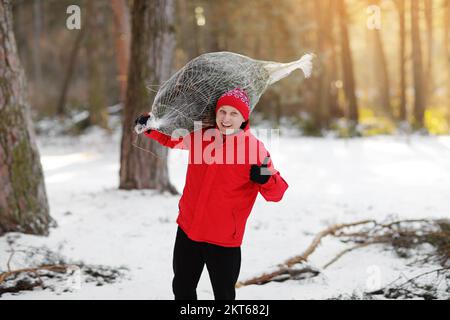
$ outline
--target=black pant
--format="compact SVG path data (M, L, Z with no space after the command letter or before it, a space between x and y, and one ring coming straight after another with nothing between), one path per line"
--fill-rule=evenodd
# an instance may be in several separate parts
M173 292L175 296L175 300L197 300L196 290L205 262L209 274L214 294L216 300L235 300L235 285L240 271L241 257L241 252L240 247L225 247L202 242L198 242L190 240L180 227L178 227L174 249L173 264L174 276L172 284Z

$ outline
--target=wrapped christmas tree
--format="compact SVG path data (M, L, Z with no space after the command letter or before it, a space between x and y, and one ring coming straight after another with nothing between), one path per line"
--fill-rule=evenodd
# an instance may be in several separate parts
M234 88L238 87L246 91L250 99L251 111L253 109L268 86L287 76L296 69L301 69L307 79L311 74L313 54L306 54L296 61L289 63L283 63L255 60L243 55L230 52L216 52L203 54L192 60L174 74L169 80L162 84L157 93L152 106L149 119L146 125L139 126L135 129L139 133L149 129L153 129L169 135L176 129L185 129L192 133L194 129L194 122L201 122L203 127L213 126L215 122L215 116L214 111L217 100L223 93Z

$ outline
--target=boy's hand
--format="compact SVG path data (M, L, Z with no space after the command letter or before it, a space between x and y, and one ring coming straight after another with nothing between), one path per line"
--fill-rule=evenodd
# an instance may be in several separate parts
M150 117L149 113L147 113L149 112L145 113L141 115L135 119L135 125L139 124L144 125L146 125L147 122Z
M250 175L250 180L254 182L259 184L263 184L267 183L270 178L272 174L272 173L268 168L268 163L270 159L271 158L267 156L264 160L261 166L255 165L255 164L251 166Z
M147 122L150 117L149 113L148 112L141 115L135 119L135 132L139 134L143 132L147 123ZM147 130L148 134L150 130Z

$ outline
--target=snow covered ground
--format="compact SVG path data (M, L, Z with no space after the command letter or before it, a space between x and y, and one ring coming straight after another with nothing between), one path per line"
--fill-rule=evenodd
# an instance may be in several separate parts
M386 136L353 139L311 138L281 135L278 147L271 151L275 165L291 186L280 203L268 203L259 195L248 223L243 244L240 280L245 280L273 269L280 263L306 249L316 233L333 223L347 223L369 218L381 221L389 217L406 218L450 218L450 137L414 137ZM126 276L115 283L101 286L83 283L67 292L57 292L39 289L18 294L5 294L0 299L171 299L172 256L179 196L161 195L151 191L118 191L119 153L120 133L107 134L100 130L93 130L79 138L63 137L38 137L52 217L57 221L57 228L52 228L49 238L11 233L0 238L0 271L5 271L8 257L9 243L14 237L14 248L45 247L72 261L127 268ZM236 299L324 299L376 289L402 276L411 276L428 269L408 266L409 259L400 259L390 250L383 250L383 246L369 246L347 254L315 278L239 288ZM171 150L169 156L170 178L181 193L187 164L187 152ZM346 246L332 238L326 238L310 259L313 265L321 267ZM205 267L198 289L199 299L212 299L213 295L207 272ZM11 262L11 269L27 267L19 251Z

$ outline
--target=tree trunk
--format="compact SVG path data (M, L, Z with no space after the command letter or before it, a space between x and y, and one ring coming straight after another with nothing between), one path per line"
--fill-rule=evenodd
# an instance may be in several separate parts
M72 78L75 68L76 62L80 49L83 38L84 38L85 31L84 27L80 30L72 32L78 32L78 33L75 39L69 58L67 65L67 69L64 77L59 99L58 102L56 114L60 117L63 117L66 113L66 108L65 108L70 82Z
M173 0L157 0L151 1L135 0L132 12L132 33L131 54L127 95L123 118L123 131L121 149L120 189L156 189L160 191L168 191L174 194L178 193L169 181L167 162L168 149L145 137L141 138L140 147L149 150L152 155L132 146L135 136L133 132L134 120L140 113L148 111L156 94L146 88L147 84L160 84L169 78L172 71L172 63L175 46L175 39L173 30L174 16L174 5Z
M125 0L112 0L110 2L114 16L115 37L116 53L118 69L118 79L120 87L120 100L123 105L125 102L126 96L127 76L129 60L130 40L130 15L128 7Z
M369 30L371 37L371 42L373 46L373 73L375 77L376 95L375 103L377 112L381 112L385 116L393 119L393 115L390 102L390 89L388 69L386 57L383 46L383 42L381 36L380 30L376 28ZM379 0L369 0L369 5L375 5L379 6Z
M348 20L345 0L338 0L338 5L339 21L341 37L341 54L344 79L344 90L347 102L348 118L350 121L353 130L358 123L358 108L356 96L356 88L354 76L352 55L350 47L350 42L348 33L347 24Z
M400 29L399 33L400 51L399 55L400 89L400 95L399 116L399 120L405 122L407 121L406 98L406 77L405 62L406 64L405 49L406 30L405 15L406 14L405 7L405 0L398 0L397 5L398 5L399 19L399 29Z
M436 59L433 55L433 5L432 0L424 0L425 14L426 23L427 39L427 64L425 76L425 95L424 100L426 105L428 104L428 100L432 95L434 90L433 71L433 59Z
M108 116L106 108L107 106L105 91L104 66L102 60L104 59L102 49L103 32L105 23L105 19L104 15L105 5L102 1L87 1L87 15L86 22L88 30L86 54L87 52L89 85L88 89L89 93L89 125L97 125L103 128L108 128Z
M424 126L425 95L423 74L422 57L421 40L419 26L419 1L411 1L411 32L413 64L414 86L414 93L415 97L414 106L414 116L415 120L414 127L417 128L423 128Z
M32 52L33 56L33 62L34 80L39 86L42 82L42 64L40 50L41 45L42 23L42 9L41 0L34 0L33 5L33 48Z
M50 222L52 222L49 211L42 169L33 131L31 124L29 107L26 101L25 76L18 57L15 39L12 26L11 7L10 1L0 0L0 58L0 106L0 184L2 189L0 193L0 236L7 232L19 232L43 235L47 235Z
M344 114L340 107L339 98L339 89L337 83L339 76L339 70L338 63L339 55L337 46L338 46L336 39L337 39L336 32L335 22L336 20L336 14L334 13L333 18L331 23L333 27L330 36L330 48L331 52L330 57L330 81L329 85L330 95L330 107L329 105L330 113L330 120L333 118L340 118L344 116ZM336 9L336 2L332 1L332 9L335 13Z
M328 127L330 118L330 106L333 104L331 99L336 97L331 95L331 88L334 54L333 26L334 0L327 1L316 1L315 6L316 20L318 25L317 32L317 51L319 55L320 66L317 81L316 92L317 106L314 112L315 127L319 130Z
M447 117L448 121L447 122L450 128L450 0L446 0L445 4L444 23L444 52L445 64L447 71L448 78L446 82L447 98Z
M372 30L374 38L375 54L376 59L374 65L376 66L375 73L378 85L378 101L379 107L382 113L386 116L392 118L393 115L390 102L390 86L387 61L384 51L380 31L376 29Z
M192 33L191 38L194 45L194 57L196 57L205 51L204 46L205 31L204 33L205 25L198 25L201 20L201 16L204 15L204 8L203 4L195 1L188 1L188 10L193 13L194 16L192 20Z

